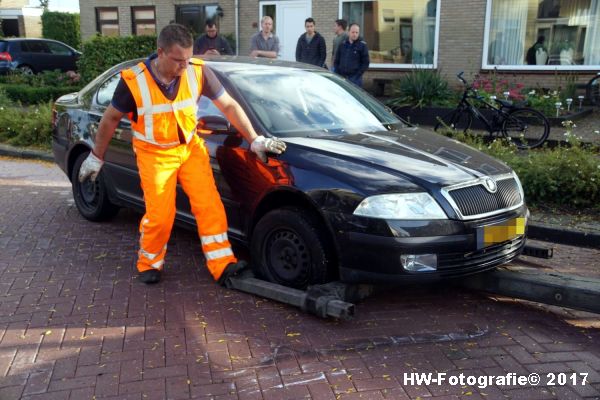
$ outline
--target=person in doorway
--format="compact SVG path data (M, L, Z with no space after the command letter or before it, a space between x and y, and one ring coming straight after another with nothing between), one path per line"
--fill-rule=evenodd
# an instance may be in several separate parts
M170 24L160 31L157 41L157 52L133 67L123 71L112 100L101 119L92 151L81 166L79 180L95 179L100 172L108 145L122 117L129 116L133 133L133 145L145 201L146 211L140 223L140 245L137 262L140 281L149 284L160 282L167 246L176 212L175 196L177 183L180 183L188 197L196 220L207 267L214 280L223 286L228 278L237 274L246 267L246 263L237 259L232 252L227 233L228 228L224 208L215 184L206 147L203 140L196 135L196 99L202 95L210 98L250 144L250 150L265 161L267 151L279 154L285 150L285 143L277 139L257 135L241 107L225 90L212 71L199 59L193 59L193 37L187 28L178 24Z
M331 66L332 64L332 72L335 72L335 57L340 44L346 40L348 36L346 31L347 25L347 21L343 19L338 19L335 21L334 30L335 36L333 40Z
M261 31L252 36L250 42L250 57L256 57L277 58L280 50L279 41L278 37L272 33L273 25L273 19L269 16L264 16L261 20Z
M341 43L336 54L334 67L335 72L344 77L358 86L362 88L362 77L364 73L368 68L370 63L368 50L366 42L362 41L360 37L360 26L353 22L350 26L347 40Z
M325 40L321 34L315 30L315 22L313 18L307 18L305 21L305 28L306 32L299 37L296 48L296 61L310 64L321 67L325 67L326 51L326 44Z
M193 51L194 55L202 55L206 54L215 55L233 55L234 53L228 41L223 36L219 34L215 21L211 20L207 20L205 24L205 34L199 37L194 44L194 49Z

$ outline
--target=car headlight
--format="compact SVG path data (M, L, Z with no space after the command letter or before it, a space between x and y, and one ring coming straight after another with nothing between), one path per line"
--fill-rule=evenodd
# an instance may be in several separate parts
M447 219L446 214L432 196L427 193L419 193L388 194L372 196L363 200L355 210L353 214L361 216L384 219L428 220L429 219Z

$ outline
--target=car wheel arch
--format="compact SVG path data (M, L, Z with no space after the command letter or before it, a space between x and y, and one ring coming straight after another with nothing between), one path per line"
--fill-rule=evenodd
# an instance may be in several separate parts
M84 144L78 144L73 147L70 151L68 156L67 167L67 176L71 178L73 170L77 159L82 153L90 152L90 147Z
M254 212L249 230L250 236L261 218L271 211L282 208L288 208L293 207L308 211L325 227L328 238L333 245L333 256L339 261L340 248L339 250L337 243L334 239L332 228L328 220L324 217L316 203L302 192L293 190L278 190L267 194L261 200Z

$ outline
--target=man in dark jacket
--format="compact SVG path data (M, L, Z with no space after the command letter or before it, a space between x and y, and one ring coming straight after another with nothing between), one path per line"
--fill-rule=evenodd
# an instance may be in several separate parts
M299 37L296 49L296 61L315 65L321 67L325 67L326 51L326 45L325 40L322 35L315 31L315 22L313 18L307 18L305 21L305 28L306 32Z
M359 38L360 28L358 24L354 23L350 25L347 39L339 47L336 55L334 64L335 72L351 81L362 88L362 76L369 66L369 56L367 44Z
M205 34L199 37L194 44L194 48L193 53L197 55L209 54L218 55L233 55L234 53L228 42L223 36L218 34L216 23L212 20L207 20L205 24Z

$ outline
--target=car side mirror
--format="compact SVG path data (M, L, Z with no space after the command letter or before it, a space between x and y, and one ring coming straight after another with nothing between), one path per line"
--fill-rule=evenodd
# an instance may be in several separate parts
M236 133L236 130L225 117L218 115L208 115L200 118L198 122L198 129L211 131L214 133Z

